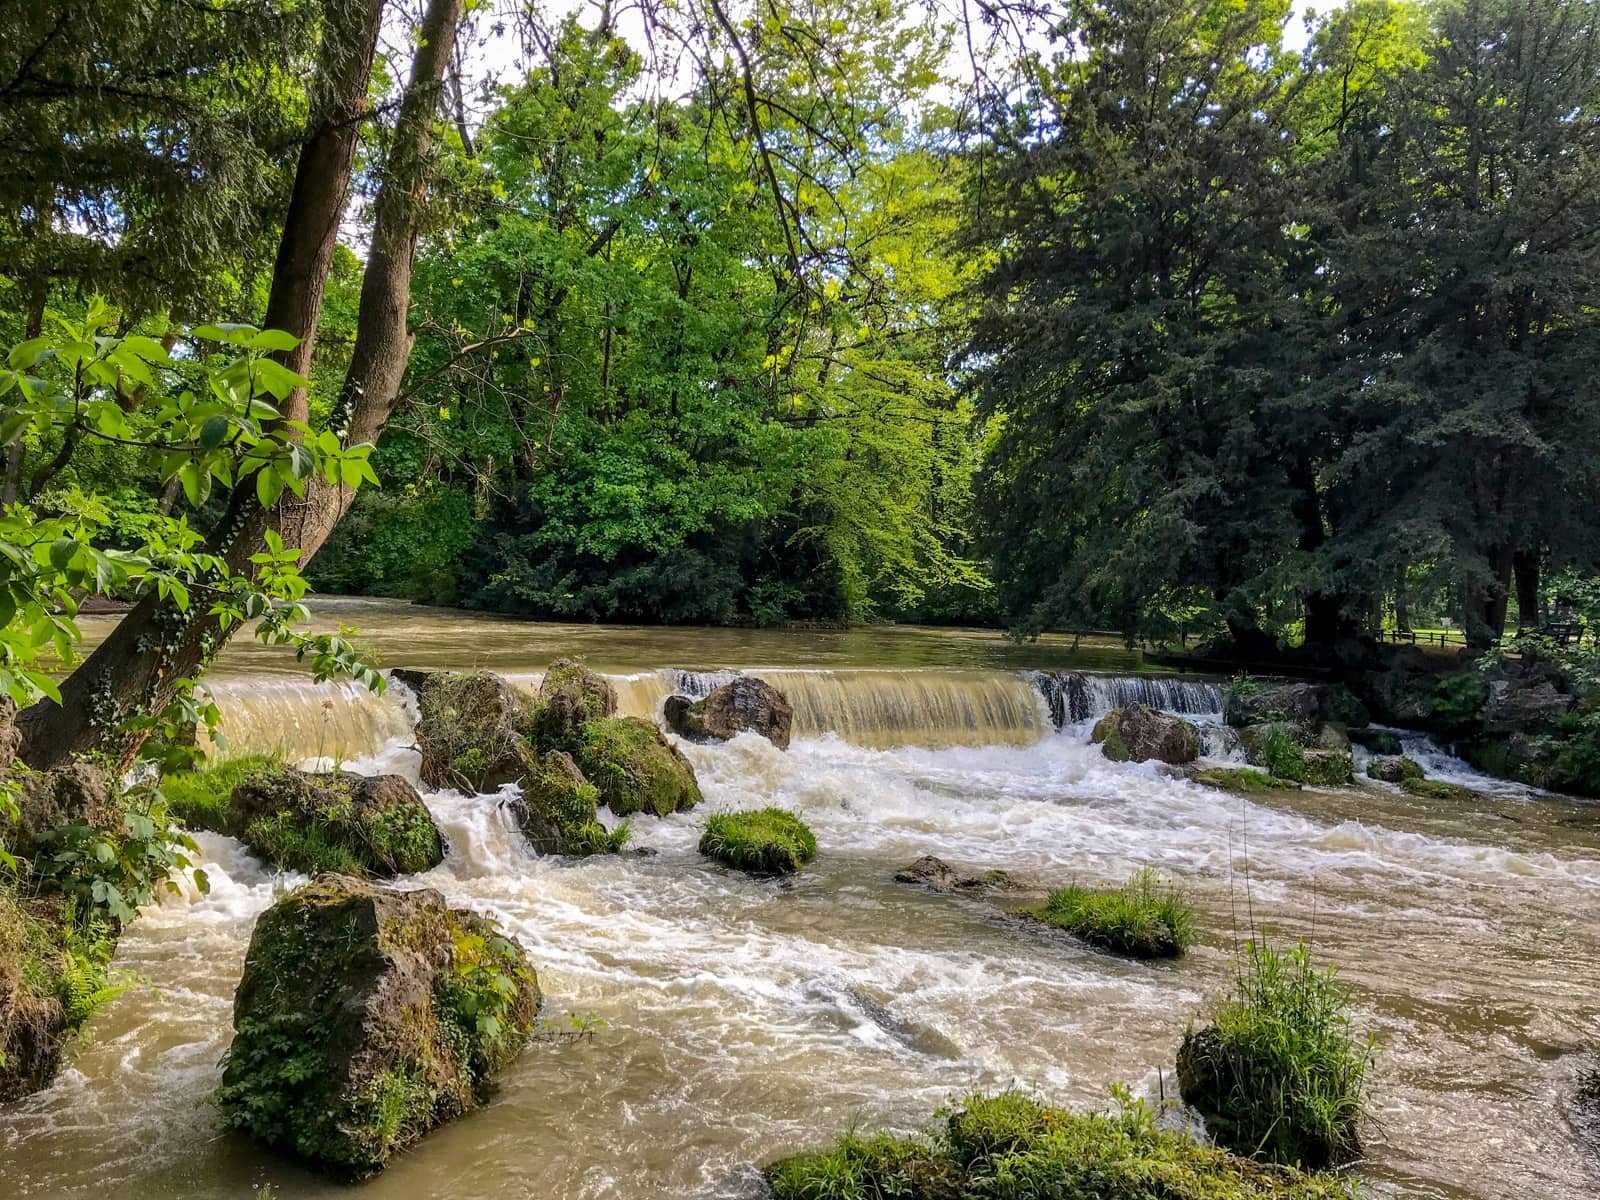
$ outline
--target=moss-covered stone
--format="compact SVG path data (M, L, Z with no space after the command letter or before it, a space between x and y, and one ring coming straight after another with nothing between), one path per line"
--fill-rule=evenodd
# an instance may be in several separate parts
M1411 758L1401 755L1376 756L1369 760L1366 771L1368 777L1379 781L1397 784L1403 783L1407 779L1418 780L1423 778L1425 773L1421 765Z
M759 810L711 814L707 819L699 845L701 853L725 864L753 874L791 874L816 858L817 846L811 830L793 813L775 806Z
M237 824L232 803L234 789L242 783L263 775L280 773L286 767L280 758L266 755L254 755L230 759L200 770L175 772L162 778L160 788L172 817L190 829L201 829L238 837L242 830Z
M416 731L417 745L422 754L421 779L430 788L451 788L473 792L492 791L505 784L521 782L532 764L526 740L534 722L535 706L501 677L487 672L464 674L433 672L423 678L418 696L419 720Z
M1091 732L1090 743L1100 744L1106 757L1119 762L1156 760L1172 764L1192 763L1199 755L1199 736L1196 727L1181 718L1157 712L1142 704L1112 711L1098 721Z
M234 1040L227 1055L218 1101L226 1122L281 1152L348 1179L371 1175L431 1129L480 1103L491 1080L524 1046L542 1001L536 978L521 948L481 916L451 908L436 890L389 891L346 877L327 875L285 897L259 918L234 1002Z
M541 683L538 702L531 719L531 731L537 745L544 749L576 750L581 744L584 724L615 716L618 700L614 689L608 681L582 664L570 659L559 659L549 666Z
M580 746L575 759L586 778L596 786L603 801L615 814L625 816L640 812L663 816L693 807L703 798L690 763L653 723L630 717L616 717L586 722L580 732Z
M1155 870L1145 867L1119 888L1092 889L1074 885L1051 892L1045 904L1017 914L1069 933L1092 946L1136 958L1171 958L1181 956L1196 939L1193 908L1178 889L1163 886Z
M1354 779L1353 759L1349 750L1321 749L1308 749L1303 752L1300 781L1313 786L1338 786L1350 784Z
M1299 782L1280 778L1261 771L1244 768L1210 768L1196 773L1193 778L1197 783L1243 795L1258 795L1287 790L1297 790L1302 786Z
M45 773L18 767L8 773L20 789L12 819L0 823L0 843L16 858L32 858L39 849L40 839L50 831L79 822L99 831L120 835L122 828L121 788L117 776L103 765L86 759L74 759L61 767Z
M1467 786L1439 780L1433 780L1422 778L1405 778L1400 783L1401 788L1406 792L1423 798L1452 801L1462 801L1475 799L1479 794Z
M230 800L227 823L244 842L278 868L315 874L327 871L382 877L421 872L439 864L444 858L444 839L414 788L400 776L362 776L349 773L310 774L290 768L261 769L245 775L235 787Z
M535 851L542 854L586 855L618 852L628 839L629 831L626 823L614 831L608 831L597 819L598 790L587 781L570 756L560 750L546 753L523 784L522 794L513 807L521 827Z

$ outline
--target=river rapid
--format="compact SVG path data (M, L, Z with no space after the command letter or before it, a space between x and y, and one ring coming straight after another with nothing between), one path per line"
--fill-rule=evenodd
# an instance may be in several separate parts
M754 668L793 698L797 736L786 754L750 735L720 746L685 746L707 798L694 813L634 820L635 844L653 855L569 861L532 855L495 795L425 794L451 846L444 864L415 880L500 919L537 966L551 1028L507 1070L489 1106L435 1132L359 1191L367 1199L759 1197L753 1165L861 1126L913 1130L953 1095L1018 1084L1070 1105L1101 1106L1119 1080L1153 1098L1174 1092L1173 1055L1187 1025L1226 982L1230 949L1253 928L1284 942L1304 936L1355 992L1358 1022L1377 1036L1370 1157L1356 1169L1369 1194L1490 1200L1592 1198L1600 1184L1570 1122L1568 1102L1600 1023L1600 808L1496 784L1481 807L1422 801L1381 785L1288 793L1263 805L1203 789L1151 764L1111 764L1087 742L1088 718L1133 690L1208 725L1207 753L1227 756L1213 686L1173 680L1078 680L1071 705L1036 670L1132 673L1138 658L1114 645L1013 644L991 633L908 629L804 634L533 625L379 604L322 603L318 620L359 624L388 666L490 667L529 687L551 657L575 652L615 679L625 710L648 716L674 687L708 688L717 668ZM230 1036L230 1006L254 919L295 877L276 878L231 838L200 835L211 895L174 898L144 911L123 938L116 965L133 985L103 1011L53 1087L0 1113L0 1193L22 1197L244 1198L265 1181L289 1198L351 1194L218 1130L210 1099ZM1146 863L1187 887L1199 910L1203 942L1178 964L1133 964L1033 930L984 902L926 894L892 882L893 872L924 853L974 867L1002 866L1039 891L1068 882L1115 883ZM214 680L236 747L338 759L353 770L417 773L406 696L309 685L261 647L230 649ZM792 884L755 881L708 864L694 849L704 812L778 804L797 810L817 834L820 858ZM1418 741L1431 773L1466 779L1468 768Z

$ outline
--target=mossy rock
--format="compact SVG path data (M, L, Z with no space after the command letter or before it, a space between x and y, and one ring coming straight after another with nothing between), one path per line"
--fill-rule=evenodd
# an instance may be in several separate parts
M347 773L310 774L290 768L255 771L243 777L232 792L228 821L243 841L277 868L316 874L327 871L383 877L426 871L444 860L444 839L415 789L402 776L363 776Z
M1466 786L1445 781L1420 778L1401 779L1400 786L1407 793L1424 798L1451 801L1466 801L1478 798L1479 793Z
M519 824L534 850L542 854L585 855L615 853L628 841L629 831L626 823L614 831L608 831L597 819L598 791L585 778L570 756L560 751L552 751L545 754L523 784L521 796L513 805Z
M595 785L603 802L617 815L626 816L641 812L662 816L691 808L703 798L690 763L653 723L630 717L614 717L591 721L582 726L576 760L585 777Z
M116 943L117 931L114 922L94 912L82 916L59 895L21 896L12 886L0 886L0 1102L9 1102L43 1088L55 1078L69 1041L100 1005L116 993L106 986L108 966Z
M344 1179L368 1177L427 1132L481 1103L494 1077L525 1046L541 1002L537 979L521 948L491 922L469 911L450 908L437 890L387 891L345 876L325 875L278 902L257 920L234 1003L234 1035L217 1098L225 1121L270 1147Z
M31 858L41 849L40 840L51 831L68 824L81 823L104 833L120 836L123 830L120 780L105 765L86 759L75 759L58 768L43 773L16 766L7 775L19 788L14 813L9 820L0 817L0 844L16 858Z
M816 858L817 846L813 834L797 815L784 809L769 807L760 810L712 814L708 819L698 847L701 853L727 865L754 874L772 875L793 873Z
M545 749L576 750L581 743L583 726L589 722L614 717L618 706L617 694L609 681L575 660L559 659L549 666L541 683L538 702L531 719L531 732L536 744Z
M1352 1193L1344 1180L1246 1160L1195 1140L1182 1130L1157 1127L1154 1114L1141 1106L1110 1115L1081 1114L1049 1106L1023 1092L968 1096L934 1133L909 1137L850 1133L829 1149L782 1158L763 1171L774 1200L905 1197L909 1200L990 1200L1031 1197L1059 1200L1349 1200Z
M1368 763L1366 773L1370 779L1401 785L1406 779L1417 780L1424 778L1425 772L1421 765L1411 758L1401 755L1374 756Z
M530 756L526 743L536 713L531 702L503 679L489 672L463 674L432 672L423 679L418 695L419 721L416 730L417 745L422 754L421 779L429 788L447 788L482 793L523 780L530 767Z
M1303 752L1300 781L1308 785L1333 787L1351 784L1354 780L1353 758L1349 750L1323 749L1310 749Z
M1262 795L1284 790L1300 790L1300 782L1280 778L1261 771L1245 768L1210 768L1197 772L1193 777L1195 782L1211 787L1243 795Z
M1370 727L1363 729L1349 730L1349 736L1352 741L1363 746L1375 755L1388 756L1401 756L1403 749L1401 738L1399 734L1392 730Z
M238 837L243 831L236 820L232 802L233 792L240 784L261 776L281 773L287 767L279 757L266 755L253 755L229 759L199 770L175 772L162 777L160 791L166 800L169 815L192 830L205 830Z
M1152 759L1176 765L1196 761L1200 747L1198 730L1186 720L1158 712L1143 705L1135 705L1112 711L1098 721L1091 732L1090 743L1100 744L1106 759L1119 762L1140 762Z
M780 749L788 749L791 740L794 714L792 706L782 692L755 676L740 675L696 702L683 695L670 696L664 704L663 715L669 727L682 736L694 741L725 741L742 732L754 732L766 738Z

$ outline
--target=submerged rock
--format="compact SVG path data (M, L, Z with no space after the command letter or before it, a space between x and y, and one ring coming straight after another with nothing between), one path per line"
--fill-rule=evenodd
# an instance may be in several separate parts
M534 850L542 854L586 855L618 852L627 841L627 825L610 832L597 819L598 791L585 777L569 755L559 750L546 753L524 781L521 793L512 803L512 810Z
M537 744L546 749L576 750L581 738L581 730L586 723L614 716L618 705L617 693L608 681L582 664L570 659L559 659L549 666L541 683L538 704L531 721L531 732Z
M346 1179L380 1172L392 1156L433 1128L480 1104L493 1077L522 1050L542 1001L537 981L521 947L476 913L450 908L434 890L388 891L339 875L325 875L276 903L257 920L234 1003L234 1040L227 1054L218 1100L226 1122L273 1148Z
M484 792L521 780L528 770L529 756L525 742L532 716L531 704L502 678L489 672L466 674L434 672L427 675L417 696L420 716L416 731L417 744L422 755L421 778L428 787Z
M1091 743L1101 744L1106 758L1120 762L1140 762L1153 759L1174 765L1192 762L1199 756L1199 735L1194 725L1182 718L1159 713L1142 704L1111 711L1098 721L1091 734Z
M312 874L328 871L382 877L421 872L439 864L444 859L445 841L417 792L405 778L395 775L365 776L344 772L314 774L284 767L250 772L233 788L228 821L245 843L277 867Z
M1397 784L1407 779L1423 779L1425 772L1421 765L1411 758L1401 755L1387 755L1372 758L1368 764L1366 772L1371 779Z
M995 869L974 873L967 873L932 855L924 855L905 868L895 873L894 878L897 882L924 887L933 891L946 894L992 890L1010 890L1017 886L1006 871Z
M1242 795L1252 795L1282 790L1298 790L1302 786L1299 782L1278 777L1265 772L1244 768L1209 768L1195 773L1192 778L1196 783Z
M740 676L714 690L699 702L680 695L670 696L664 706L664 716L670 728L690 740L727 740L742 732L755 732L765 737L780 749L787 749L791 740L794 712L787 698L775 688L755 676Z
M640 812L663 816L695 806L702 798L691 764L654 724L632 717L612 717L588 722L581 727L577 762L585 777L595 785L603 802L617 815L625 816Z
M1406 792L1423 798L1453 801L1460 801L1476 799L1481 795L1470 787L1445 781L1411 777L1400 779L1400 786Z

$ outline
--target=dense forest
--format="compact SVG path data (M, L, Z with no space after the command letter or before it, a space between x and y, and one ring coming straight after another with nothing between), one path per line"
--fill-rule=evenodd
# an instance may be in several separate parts
M297 633L291 605L311 586L549 618L762 624L903 619L999 624L1022 633L1103 629L1162 643L1225 636L1237 649L1299 643L1321 654L1386 628L1449 622L1477 644L1583 611L1600 554L1595 264L1600 252L1600 33L1593 4L1564 0L1360 1L1317 18L1267 0L1199 6L1152 0L991 9L964 19L843 0L740 14L722 6L566 17L438 0L412 14L357 0L217 7L83 3L9 10L1 139L14 165L3 183L6 499L13 502L10 657L19 701L50 692L29 664L41 645L74 637L52 594L147 597L96 685L108 709L142 708L200 670L233 626L257 618L331 671L358 669L346 641ZM198 588L223 613L221 634L173 600ZM181 616L182 635L153 658L147 632Z

